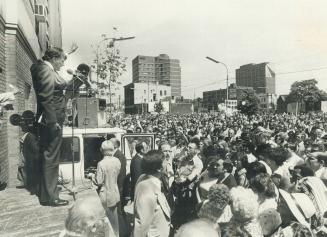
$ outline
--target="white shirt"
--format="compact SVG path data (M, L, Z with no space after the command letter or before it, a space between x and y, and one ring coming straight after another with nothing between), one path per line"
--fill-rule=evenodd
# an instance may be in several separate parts
M191 174L186 177L190 180L192 180L197 176L199 177L201 173L203 168L203 164L201 159L197 156L199 155L195 155L192 159L194 163L194 167Z

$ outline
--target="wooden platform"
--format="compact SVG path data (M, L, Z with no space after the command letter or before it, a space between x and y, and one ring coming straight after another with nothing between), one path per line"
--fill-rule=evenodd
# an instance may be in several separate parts
M70 201L70 205L62 207L48 207L40 205L36 196L34 195L30 195L25 189L9 188L0 192L0 236L11 237L16 237L31 236L36 237L47 236L47 237L59 235L60 231L64 229L64 224L69 208L73 203L73 196L67 191L63 191L60 193L60 197ZM76 197L77 199L92 195L97 195L94 188L90 188L90 183L85 183L76 185L78 191Z

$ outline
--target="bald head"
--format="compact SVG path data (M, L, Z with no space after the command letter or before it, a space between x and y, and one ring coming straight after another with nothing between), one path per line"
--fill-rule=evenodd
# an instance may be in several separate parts
M65 226L67 230L72 231L79 233L85 232L90 228L92 228L94 224L101 218L105 217L105 211L98 197L90 196L89 197L78 199L74 204L68 211L68 215L65 222Z
M201 236L212 237L220 237L220 230L216 230L213 225L212 223L203 219L198 219L193 221L192 221L181 226L177 232L175 236L176 237L197 237Z

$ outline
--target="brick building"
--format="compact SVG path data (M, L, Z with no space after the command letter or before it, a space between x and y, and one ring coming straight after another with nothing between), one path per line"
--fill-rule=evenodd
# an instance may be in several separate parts
M14 104L14 110L6 112L5 117L6 119L0 132L0 183L6 183L10 186L15 186L17 183L17 166L19 159L19 141L22 134L19 128L13 126L6 121L14 113L20 113L28 109L35 111L35 95L33 90L30 72L30 65L42 56L47 47L52 46L62 47L61 34L51 38L49 32L49 28L56 28L51 32L61 32L61 21L57 21L60 17L60 0L51 0L51 7L48 0L0 0L0 93L6 91L9 83L18 87L22 93L18 95Z

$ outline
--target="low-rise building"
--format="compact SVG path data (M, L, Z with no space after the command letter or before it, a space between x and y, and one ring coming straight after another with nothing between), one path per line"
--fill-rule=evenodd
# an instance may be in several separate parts
M168 97L169 99L171 96L171 87L157 83L145 83L139 82L141 83L131 83L124 86L124 91L125 113L133 113L148 112L148 102L158 102Z
M217 90L207 91L203 92L203 107L208 111L213 111L211 110L217 111L218 109L218 104L225 103L226 97L226 89L219 89ZM229 100L241 100L244 95L245 91L253 91L253 88L249 87L237 87L234 83L229 86L229 91L228 89L229 95Z

